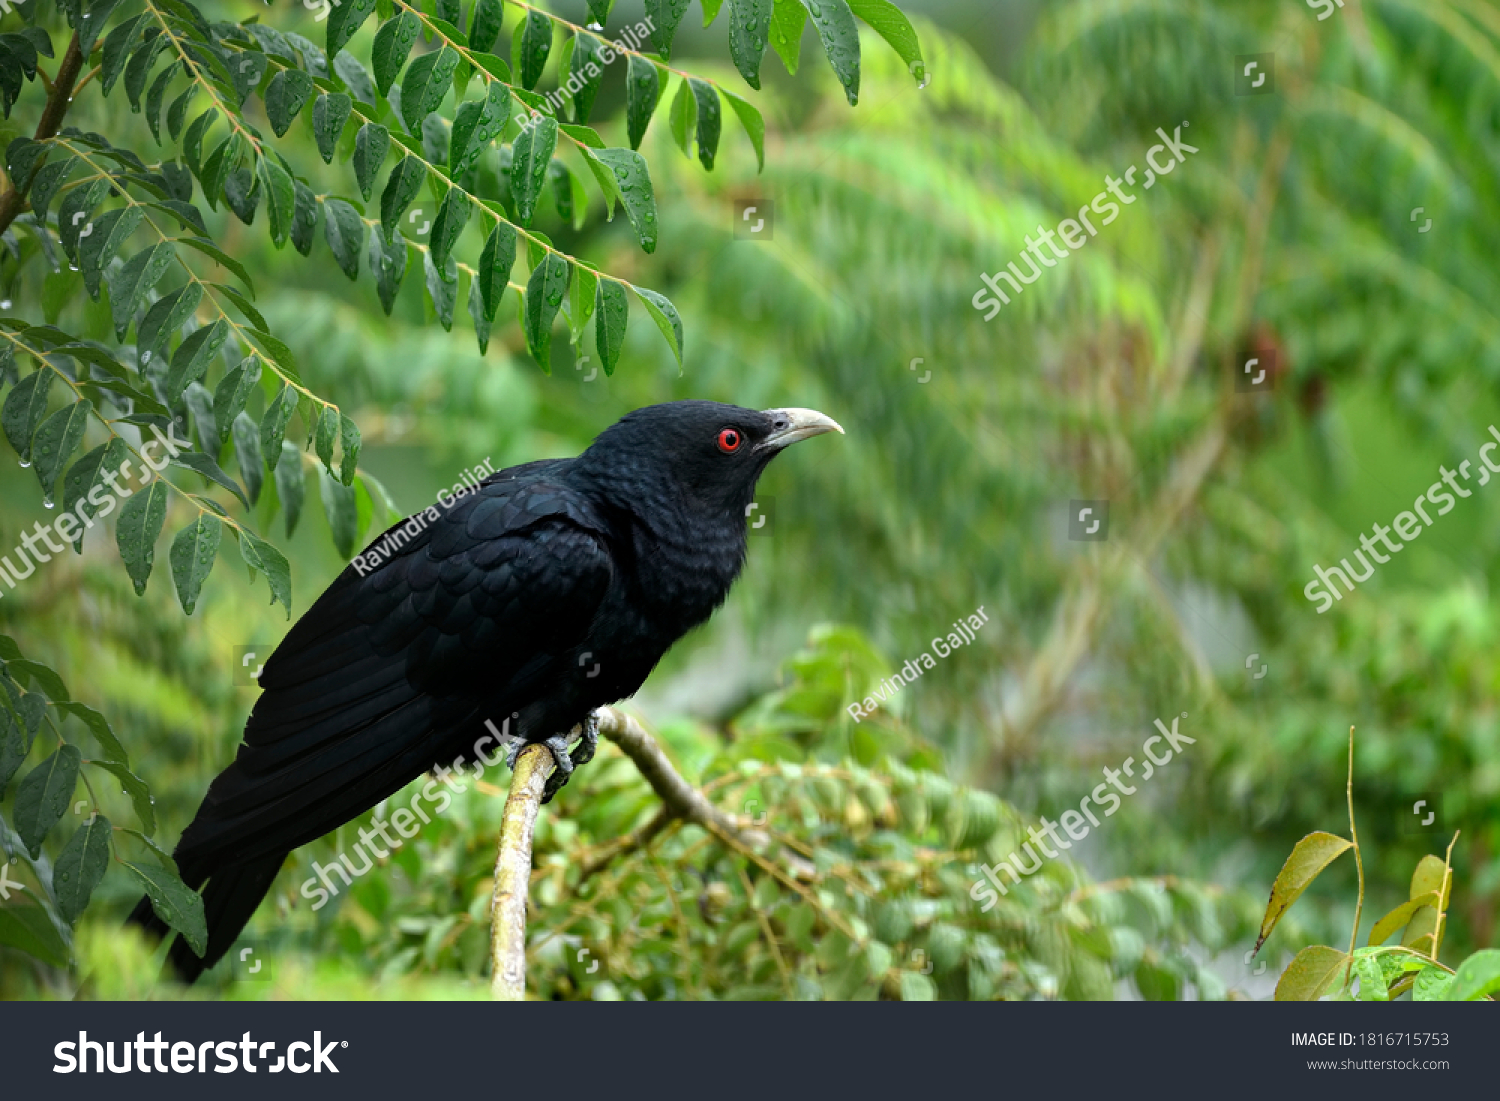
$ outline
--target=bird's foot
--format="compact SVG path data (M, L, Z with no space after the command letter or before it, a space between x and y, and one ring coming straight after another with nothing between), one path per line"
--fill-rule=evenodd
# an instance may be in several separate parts
M592 759L597 747L599 724L596 714L591 712L582 724L577 725L566 734L553 735L541 742L551 750L557 767L548 777L541 802L546 804L566 785L577 766L584 764ZM579 740L577 749L570 753L569 745L575 738Z

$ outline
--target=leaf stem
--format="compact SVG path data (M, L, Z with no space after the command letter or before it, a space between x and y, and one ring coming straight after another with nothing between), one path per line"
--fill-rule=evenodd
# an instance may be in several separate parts
M83 62L76 32L71 39L49 88L47 100L33 137L37 141L45 141L56 134L71 101L74 86ZM22 210L31 180L12 180L10 188L0 195L0 233L4 232Z

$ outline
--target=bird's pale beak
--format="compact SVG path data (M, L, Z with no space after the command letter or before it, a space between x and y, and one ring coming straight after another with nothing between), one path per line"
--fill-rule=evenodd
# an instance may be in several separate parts
M786 408L765 410L764 415L772 419L773 431L756 449L778 451L796 442L818 435L831 432L844 433L842 427L831 418L815 410L800 408Z

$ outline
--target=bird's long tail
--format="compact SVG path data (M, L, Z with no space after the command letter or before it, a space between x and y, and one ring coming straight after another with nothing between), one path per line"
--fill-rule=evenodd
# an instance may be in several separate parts
M169 963L181 981L191 983L212 966L228 951L268 891L287 854L279 853L238 864L217 868L211 876L192 873L190 863L179 862L187 886L196 889L208 882L202 893L208 932L207 951L201 959L180 935L168 952ZM139 926L159 939L170 933L170 928L154 911L149 898L143 897L128 918L128 922Z

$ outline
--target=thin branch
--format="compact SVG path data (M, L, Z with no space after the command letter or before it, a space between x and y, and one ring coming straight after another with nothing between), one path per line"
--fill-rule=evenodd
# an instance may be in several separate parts
M1346 793L1352 842L1356 863L1358 879L1358 892L1345 976L1344 987L1348 987L1352 971L1353 955L1356 947L1365 890L1361 851L1357 838L1352 793L1353 788L1354 736L1355 728L1351 724L1349 738L1348 775L1346 785ZM1434 958L1437 953L1434 946ZM1441 907L1441 896L1438 903Z
M83 62L76 32L72 37L60 63L56 76L52 82L42 114L33 137L38 141L48 140L57 133L72 97L74 86ZM10 188L0 195L0 233L4 232L22 210L31 180L12 180Z
M523 1001L525 993L525 952L527 897L531 870L534 828L547 776L554 766L553 755L545 745L534 743L525 747L517 757L509 796L503 813L492 904L491 953L492 972L491 993L494 1000Z

